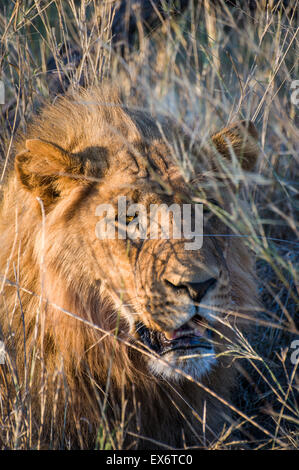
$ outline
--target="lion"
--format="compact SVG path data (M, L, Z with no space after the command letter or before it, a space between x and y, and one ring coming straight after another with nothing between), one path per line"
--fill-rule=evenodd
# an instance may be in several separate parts
M225 423L229 423L229 401L236 370L230 350L235 333L248 327L232 312L254 315L256 292L252 255L239 237L230 237L231 230L220 215L224 209L228 211L237 188L222 169L237 157L239 167L246 171L253 170L258 154L257 133L251 121L233 123L204 141L192 138L172 120L123 104L118 91L112 86L104 86L76 91L56 99L33 118L26 132L17 137L14 147L14 164L9 173L3 192L0 221L1 332L9 360L2 367L1 397L10 413L18 379L17 402L29 409L32 417L31 431L45 447L94 448L102 438L114 448L176 448L201 447L218 439ZM121 195L128 203L148 208L151 204L181 207L186 203L203 204L204 237L201 249L186 249L186 237L140 237L135 223L135 237L100 238L98 233L99 205L109 204L115 211L114 225L120 227L117 201ZM124 230L134 222L135 216L126 214ZM187 155L189 164L183 167Z

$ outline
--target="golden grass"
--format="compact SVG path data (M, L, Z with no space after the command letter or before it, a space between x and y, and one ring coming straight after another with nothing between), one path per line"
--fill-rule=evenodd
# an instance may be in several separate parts
M162 26L151 33L145 33L139 22L134 49L113 47L111 25L114 17L113 2L44 0L4 1L0 7L0 78L5 82L6 104L1 106L0 167L0 186L4 183L11 160L13 139L17 128L24 130L28 120L45 98L50 99L68 87L100 83L105 77L122 83L125 95L134 100L137 106L172 116L191 135L204 137L235 119L252 119L260 133L260 159L255 173L247 174L242 191L250 201L251 217L241 211L236 198L233 214L220 214L233 231L234 236L242 236L257 260L257 273L260 297L264 306L248 338L241 335L229 352L236 361L239 372L239 381L230 407L233 411L233 421L211 448L218 449L246 448L253 449L299 449L298 363L291 363L292 341L298 339L299 249L298 224L298 104L292 98L292 81L298 79L298 0L271 2L266 10L263 1L257 1L256 11L248 9L247 2L236 2L236 7L224 2L192 2L184 15L162 20ZM47 390L41 390L41 415L39 423L32 423L30 389L24 394L11 360L7 355L6 362L13 375L15 391L9 404L2 402L0 393L0 447L4 449L27 449L40 448L43 423L43 413ZM122 449L125 424L124 417L112 431L106 427L104 404L103 421L99 426L96 449ZM53 431L48 447L56 448L55 429L56 410L53 406ZM54 73L46 70L49 59L59 72ZM64 381L62 375L57 382L57 397ZM1 286L5 273L0 273L0 297L2 290ZM237 173L229 176L239 185ZM17 292L24 288L16 284ZM57 364L57 378L61 371ZM67 439L62 445L68 449ZM35 436L34 427L40 430Z

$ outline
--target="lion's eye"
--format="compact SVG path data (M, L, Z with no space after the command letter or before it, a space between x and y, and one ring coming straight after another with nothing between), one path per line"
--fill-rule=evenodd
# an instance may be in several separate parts
M209 203L219 207L221 207L219 203L214 199L209 199L208 201Z
M136 216L135 215L133 216L128 216L127 214L126 219L126 223L127 225L134 220Z
M133 216L127 215L126 214L125 221L127 226L130 222L132 222L136 217L136 215L131 215ZM116 216L116 221L119 223L124 223L124 218L120 218L118 214Z
M203 207L203 213L206 213L211 212L211 208L210 204L218 207L221 207L219 203L214 199L209 199L207 200L208 204L204 204Z

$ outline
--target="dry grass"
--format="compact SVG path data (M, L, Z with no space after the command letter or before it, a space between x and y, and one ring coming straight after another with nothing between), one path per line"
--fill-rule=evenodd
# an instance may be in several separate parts
M44 0L22 1L3 1L0 7L0 69L6 92L6 104L2 106L0 148L3 163L0 167L0 182L4 182L12 154L11 145L17 128L24 129L32 113L46 97L51 99L71 82L73 86L98 83L105 77L122 82L125 95L133 97L137 105L172 116L192 135L206 136L231 120L249 118L254 121L260 135L260 157L256 173L247 175L244 189L250 202L252 219L239 217L239 207L235 208L236 217L226 218L236 236L246 236L246 243L257 259L257 273L262 309L249 337L241 339L234 355L238 356L239 383L234 396L235 413L231 428L226 429L213 448L299 449L299 414L297 365L291 362L291 342L298 337L298 295L299 291L298 182L298 106L291 99L291 82L298 78L298 0L269 2L266 10L262 0L258 1L256 10L249 10L246 2L236 2L236 7L221 1L215 12L214 2L191 3L185 14L173 19L163 20L163 26L150 34L144 34L140 23L136 37L136 48L112 48L111 25L113 18L112 2ZM11 399L9 415L0 395L0 442L2 448L17 449L39 448L40 443L33 436L29 402L22 400L16 373L15 378L16 394ZM118 448L122 446L123 425L108 435L104 423L99 428L97 448ZM59 70L55 73L47 71L48 60ZM38 426L43 427L43 416ZM55 408L52 419L55 424Z

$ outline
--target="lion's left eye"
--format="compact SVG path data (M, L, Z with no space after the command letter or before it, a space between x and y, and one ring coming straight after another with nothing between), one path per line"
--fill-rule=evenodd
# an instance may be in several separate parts
M124 218L120 218L118 214L116 216L116 222L119 223L123 223L125 222L127 226L130 222L132 222L136 217L136 215L126 215L125 220Z
M126 219L126 223L127 225L135 219L136 218L135 214L134 216L128 216L127 214Z

